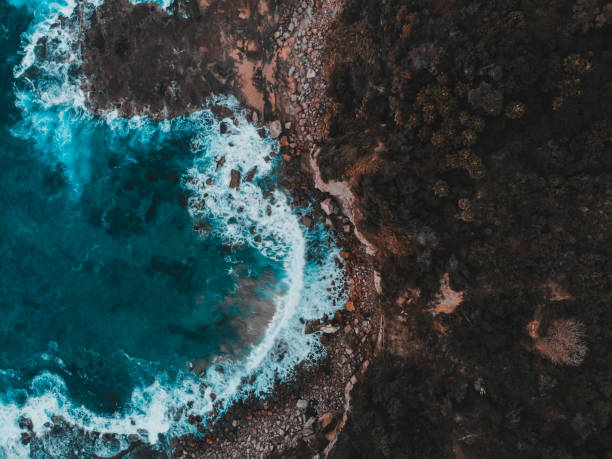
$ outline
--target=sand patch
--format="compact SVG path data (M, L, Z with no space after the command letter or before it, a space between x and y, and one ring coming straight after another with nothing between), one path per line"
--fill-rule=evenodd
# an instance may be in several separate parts
M450 286L450 278L448 273L444 273L440 282L440 291L437 295L435 305L432 311L434 315L443 314L449 314L453 313L463 300L464 292L460 291L454 291Z
M247 104L258 110L258 111L263 114L265 102L263 94L255 87L254 81L256 70L256 65L250 61L237 50L233 50L230 54L234 60L240 87Z

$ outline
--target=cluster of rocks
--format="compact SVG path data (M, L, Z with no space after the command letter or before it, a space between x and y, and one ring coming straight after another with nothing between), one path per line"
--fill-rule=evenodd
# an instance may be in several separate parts
M153 118L159 117L161 108L169 108L171 116L196 109L201 98L210 92L232 91L250 106L249 120L267 128L267 133L280 143L283 165L281 178L292 191L297 206L315 197L321 204L302 218L302 223L310 229L319 220L334 229L345 250L337 260L338 265L347 268L350 298L342 311L307 325L308 332L319 333L327 354L319 360L305 363L296 369L295 380L278 384L267 403L254 396L232 407L213 424L204 426L202 413L192 413L190 419L200 433L175 439L172 444L175 457L251 457L303 448L313 455L329 452L347 418L351 390L368 366L377 348L380 312L378 294L374 288L376 276L362 252L361 243L352 236L352 223L335 199L313 189L308 154L327 136L329 128L327 118L330 110L326 79L323 70L325 41L344 0L307 0L287 3L272 10L272 2L249 2L232 21L231 34L215 34L218 24L206 33L201 24L216 24L234 1L215 0L191 5L193 22L179 21L158 12L147 13L143 7L133 7L124 2L99 12L85 42L85 69L97 78L90 89L90 102L93 107L108 109L117 100L127 98L135 107L122 106L125 114L139 113L155 99L160 107L153 107ZM130 43L130 56L137 55L140 48L148 48L133 37L123 37L138 29L131 27L145 13L153 15L152 24L163 23L165 34L172 38L168 43L188 41L191 45L203 43L203 47L183 54L194 60L181 64L183 57L171 55L172 47L163 45L169 59L158 58L161 67L141 75L131 67L139 61L116 54L116 35ZM177 82L180 88L193 88L179 99L133 90L150 86L140 84L143 77L149 83L157 73ZM120 34L112 34L117 26L109 19L123 13L129 26ZM250 181L257 171L242 177L239 171L232 170L230 187L237 188L243 180ZM124 83L112 92L100 90L112 86L113 76L125 74ZM221 43L218 35L226 36L228 43ZM238 45L238 52L215 50L230 49ZM274 39L270 48L270 33Z
M200 423L198 430L204 435L203 439L192 435L176 439L173 445L175 457L187 458L204 457L217 457L221 451L224 457L265 457L271 454L278 454L300 448L312 455L329 452L346 420L351 390L368 367L377 348L379 325L380 321L377 296L371 287L374 273L364 265L357 255L346 252L344 254L352 288L351 300L331 318L327 317L307 324L307 333L321 333L321 341L326 347L326 355L314 362L306 362L297 369L295 380L284 383L278 383L272 395L266 401L254 396L232 407L208 430Z
M325 38L337 12L341 6L341 2L333 0L321 1L304 1L296 7L274 33L277 49L276 54L279 73L276 80L274 90L276 97L276 109L285 121L285 135L280 136L280 146L293 156L301 156L302 152L309 151L314 144L324 138L326 134L325 116L328 111L326 91L326 80L323 74Z
M112 457L124 457L130 453L135 457L144 457L159 458L166 457L165 451L169 450L168 445L162 440L153 448L149 443L150 439L147 431L139 430L137 434L121 435L113 433L87 430L70 422L61 416L51 416L50 420L44 423L39 431L35 431L33 421L26 416L19 419L18 425L21 430L21 441L23 445L28 446L32 457L56 457L58 451L70 452L70 457L99 457L95 454L104 451L108 454L117 454Z
M91 18L80 18L83 23L90 23L81 43L83 77L82 84L88 106L93 112L117 110L121 116L143 115L157 120L179 116L202 109L209 95L233 94L257 110L262 117L273 109L268 98L267 78L274 79L268 65L271 57L269 35L277 26L278 15L270 1L245 0L219 0L201 1L175 0L169 14L154 2L133 3L126 0L104 1L94 12Z

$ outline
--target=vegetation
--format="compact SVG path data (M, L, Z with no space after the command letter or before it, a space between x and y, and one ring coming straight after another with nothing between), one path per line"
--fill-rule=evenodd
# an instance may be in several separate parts
M581 364L586 355L587 347L584 343L584 327L582 323L571 320L557 320L550 326L547 336L538 340L536 344L536 349L544 356L556 364L563 364L577 366Z
M390 356L373 365L357 392L352 415L339 442L335 457L519 457L604 457L612 448L612 380L609 373L612 343L611 281L612 193L612 4L596 0L494 0L480 3L444 0L350 0L328 45L328 70L335 107L329 124L330 138L320 157L321 170L325 179L351 180L364 217L359 229L376 244L388 317L406 316L405 339L418 352ZM449 273L452 289L464 292L464 301L452 314L433 317L429 312L444 273ZM376 158L378 167L356 176L354 165ZM413 301L399 302L408 290L421 292ZM400 250L386 240L388 234L405 242ZM538 314L535 339L528 329ZM566 294L555 294L552 284L561 286Z

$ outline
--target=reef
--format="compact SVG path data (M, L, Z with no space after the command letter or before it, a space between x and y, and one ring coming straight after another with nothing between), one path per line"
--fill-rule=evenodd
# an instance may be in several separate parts
M282 184L292 191L296 205L315 198L320 205L301 220L307 227L319 219L335 230L356 288L342 314L310 325L324 331L330 357L300 369L293 384L279 385L269 401L252 399L230 410L209 433L175 440L176 457L267 455L275 457L310 457L318 453L335 457L605 457L612 448L610 354L612 339L610 307L612 158L612 4L599 0L491 1L487 2L366 0L284 2L176 1L174 17L155 6L112 0L100 8L84 41L86 85L92 110L117 108L124 116L143 112L157 118L194 110L206 96L217 91L234 92L251 108L252 118L279 140L283 159Z

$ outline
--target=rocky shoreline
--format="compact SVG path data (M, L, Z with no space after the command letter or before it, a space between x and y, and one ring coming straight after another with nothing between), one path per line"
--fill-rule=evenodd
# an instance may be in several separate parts
M328 354L319 361L305 363L296 370L295 380L277 385L273 393L263 401L253 397L232 407L216 422L212 431L204 433L204 440L191 436L175 440L174 457L309 457L319 455L326 457L334 446L347 419L352 389L365 372L381 346L382 313L377 285L379 281L370 256L365 251L354 224L346 213L347 208L317 182L313 162L317 144L325 139L327 134L326 118L329 112L323 51L327 34L342 6L340 1L300 2L285 11L274 34L276 45L273 54L276 71L274 82L270 85L275 101L274 120L268 122L271 135L279 139L284 165L281 171L281 185L289 189L297 205L304 205L313 199L320 204L308 215L303 216L302 223L309 228L316 221L322 221L336 234L338 243L343 249L339 262L346 266L350 298L344 309L331 318L324 317L318 322L308 324L308 332L319 331ZM258 115L255 110L252 115L256 120Z
M100 16L86 39L85 70L109 69L101 80L89 79L90 89L113 97L92 97L92 109L119 109L125 115L173 116L198 109L201 98L217 91L235 94L250 109L250 118L280 141L282 160L280 182L300 207L314 200L320 204L301 220L308 227L318 220L332 228L342 248L353 295L343 312L308 327L321 329L329 357L300 367L293 383L279 384L266 402L250 399L231 408L204 436L174 439L176 457L444 457L609 457L612 441L609 365L610 329L610 189L612 6L603 0L474 3L449 1L327 0L272 2L225 0L177 1L175 12L187 7L195 21L166 17L157 7L129 6L126 0L109 0L108 17ZM146 49L147 24L165 29L170 40L155 47L157 66L138 74L129 55ZM140 91L160 72L166 78L155 94ZM127 26L113 25L112 16L126 11ZM122 76L121 84L109 85L114 74ZM240 12L222 23L229 10ZM148 99L164 102L152 109ZM157 19L137 22L149 13ZM212 20L210 32L202 26Z
M203 429L204 439L189 436L174 440L174 457L265 457L269 455L282 455L287 449L295 449L306 455L327 454L332 447L345 422L352 389L369 365L377 349L380 320L377 297L371 293L372 272L348 261L347 265L353 288L353 299L343 311L339 311L333 318L309 325L311 332L317 329L323 333L322 342L326 345L327 355L318 361L305 363L298 368L294 381L276 385L273 393L264 400L252 397L231 407L214 425L211 431ZM361 308L358 312L352 302L358 299ZM194 422L201 420L195 417Z
M272 3L220 1L191 3L175 2L175 16L169 17L156 6L129 5L126 0L106 1L96 13L85 39L84 55L85 87L92 112L118 110L121 116L145 115L153 119L176 116L198 109L200 100L210 94L225 92L237 95L249 108L249 120L267 127L271 136L279 140L283 162L280 172L280 185L290 190L295 205L302 206L314 200L320 204L301 220L310 229L316 221L321 221L336 234L342 258L336 261L345 267L350 298L344 308L335 315L307 325L308 333L319 332L327 353L321 360L300 365L293 381L276 385L273 393L264 400L253 397L233 406L208 429L202 422L203 416L193 412L188 419L201 433L171 440L175 457L252 457L281 456L288 450L304 455L329 454L348 416L352 388L366 370L381 344L380 280L346 203L329 192L316 172L316 148L328 135L329 103L324 51L326 38L342 6L341 0L289 2L272 8ZM134 66L143 66L142 59L151 60L151 48L162 54L172 54L171 66L160 56L155 58L156 65L147 72L136 73ZM163 27L165 32L153 43L139 41L148 34L138 31L122 36L117 30L132 32L134 28L148 30L153 27ZM165 82L168 90L161 87L158 96L145 90L152 78ZM230 8L236 8L242 13L228 22L221 20ZM177 17L183 9L193 20L184 25ZM137 454L148 449L145 445L136 445L129 454ZM177 46L188 57L183 61L176 51ZM122 16L124 24L117 24L112 18ZM220 77L219 63L224 63L224 74ZM269 45L267 36L275 38ZM199 43L200 51L192 50ZM201 23L210 24L203 30Z

